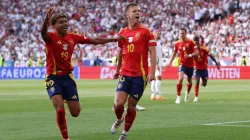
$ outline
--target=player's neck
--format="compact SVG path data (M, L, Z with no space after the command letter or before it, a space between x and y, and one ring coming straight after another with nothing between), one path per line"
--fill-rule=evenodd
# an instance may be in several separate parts
M57 32L56 33L58 36L63 38L67 33L63 33Z
M128 24L128 28L131 30L136 28L137 27L139 23L138 22L134 22L133 24L133 22L129 22Z
M179 40L183 41L186 41L188 39L186 38L184 38Z

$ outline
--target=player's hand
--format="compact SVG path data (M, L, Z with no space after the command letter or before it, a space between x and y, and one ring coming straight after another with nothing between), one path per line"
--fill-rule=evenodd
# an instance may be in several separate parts
M52 14L55 9L55 7L53 6L49 8L46 13L46 17L45 18L50 20L52 16Z
M155 80L155 74L149 74L147 78L147 82L149 83L154 80Z
M189 55L188 54L184 54L185 59L186 58L189 58Z
M166 66L169 68L171 67L172 63L170 63Z
M117 72L113 75L113 79L118 79L120 74L121 73Z
M216 65L218 70L220 70L220 64L218 62Z

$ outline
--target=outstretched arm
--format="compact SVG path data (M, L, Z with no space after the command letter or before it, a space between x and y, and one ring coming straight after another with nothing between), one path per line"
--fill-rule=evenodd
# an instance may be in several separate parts
M187 58L197 56L199 55L199 50L197 48L193 53L189 54L185 54L184 57Z
M91 38L89 43L92 44L96 45L99 44L105 44L111 42L116 42L120 40L125 39L123 36L120 36L116 38L101 38L99 37L95 38Z
M50 7L48 11L46 12L46 16L42 24L41 29L41 35L43 40L45 41L49 41L48 27L49 27L51 17L53 12L55 8L56 7Z
M195 46L197 46L197 48L193 53L189 54L185 54L184 56L185 58L197 56L199 55L200 47L199 38L195 37L195 41L194 39L195 43Z

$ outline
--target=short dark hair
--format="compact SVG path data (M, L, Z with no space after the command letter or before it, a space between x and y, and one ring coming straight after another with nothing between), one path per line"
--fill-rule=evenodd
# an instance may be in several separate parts
M184 30L187 34L187 32L186 28L182 28L179 30Z
M128 3L130 4L126 5L125 11L125 15L127 13L128 9L135 6L140 6L136 3Z
M58 13L54 15L51 19L51 24L54 25L55 24L57 19L63 17L67 18L67 15L62 13Z
M204 37L201 35L199 36L202 41L204 41Z

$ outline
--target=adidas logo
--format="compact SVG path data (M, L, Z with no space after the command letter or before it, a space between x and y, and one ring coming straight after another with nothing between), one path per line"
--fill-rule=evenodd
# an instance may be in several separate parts
M138 94L137 94L135 95L133 96L137 98L138 98Z
M77 96L75 95L71 97L73 98L71 99L77 99Z

